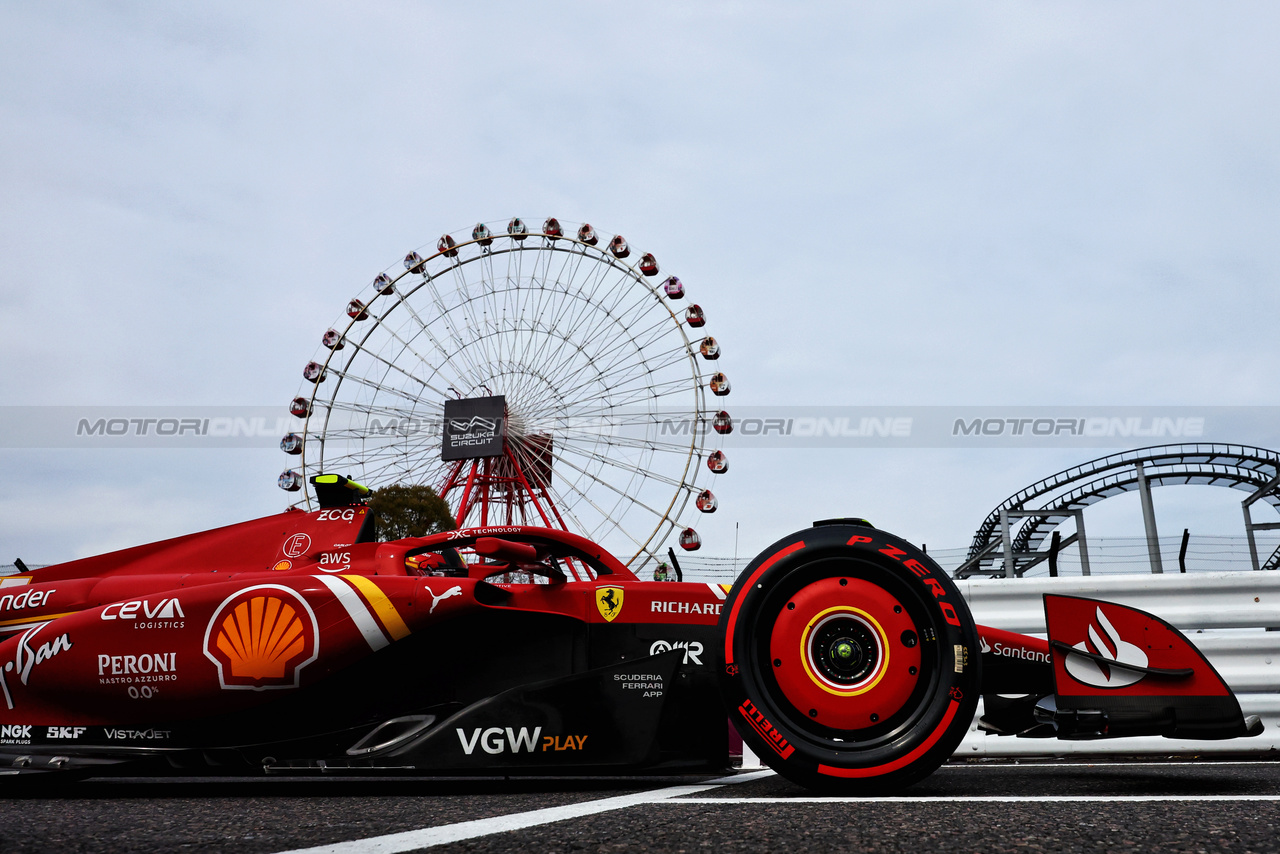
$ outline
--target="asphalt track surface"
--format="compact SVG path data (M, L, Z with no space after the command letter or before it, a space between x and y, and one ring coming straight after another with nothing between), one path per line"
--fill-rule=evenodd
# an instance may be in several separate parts
M1094 765L1066 763L949 765L897 797L820 799L767 771L729 777L625 778L583 780L494 780L229 778L212 781L139 779L82 781L58 790L0 790L0 852L293 852L314 848L340 854L372 854L429 849L433 852L756 852L791 851L891 852L1112 851L1209 852L1280 852L1280 762L1152 762Z

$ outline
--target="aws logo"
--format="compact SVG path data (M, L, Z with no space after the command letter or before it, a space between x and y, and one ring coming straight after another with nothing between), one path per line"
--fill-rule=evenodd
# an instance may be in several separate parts
M229 690L259 690L298 688L301 670L316 659L319 653L319 631L315 615L305 599L294 590L278 585L267 584L247 588L229 597L215 610L206 630L203 647L205 655L217 666L221 688Z

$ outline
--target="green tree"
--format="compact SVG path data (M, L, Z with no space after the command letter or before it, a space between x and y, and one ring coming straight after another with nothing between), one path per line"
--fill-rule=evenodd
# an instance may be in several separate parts
M378 541L388 541L412 537L419 537L455 529L457 525L446 502L430 486L397 484L372 491L369 503L371 511L374 515Z

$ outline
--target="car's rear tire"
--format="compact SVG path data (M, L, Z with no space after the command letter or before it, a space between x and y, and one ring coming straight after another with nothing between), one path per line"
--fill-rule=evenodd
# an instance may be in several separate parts
M882 794L911 784L930 774L955 751L972 721L980 688L980 657L975 623L957 589L945 572L921 550L897 537L854 520L836 520L784 537L755 558L742 572L726 599L720 623L723 640L718 652L720 684L730 717L746 742L763 761L790 780L815 790L851 794Z

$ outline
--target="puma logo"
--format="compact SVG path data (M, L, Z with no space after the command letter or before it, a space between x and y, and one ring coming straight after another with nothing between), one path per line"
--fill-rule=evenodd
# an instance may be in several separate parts
M463 594L460 586L455 585L440 596L436 596L429 586L426 588L428 593L432 596L433 603L429 611L429 614L434 612L436 606L443 600Z

